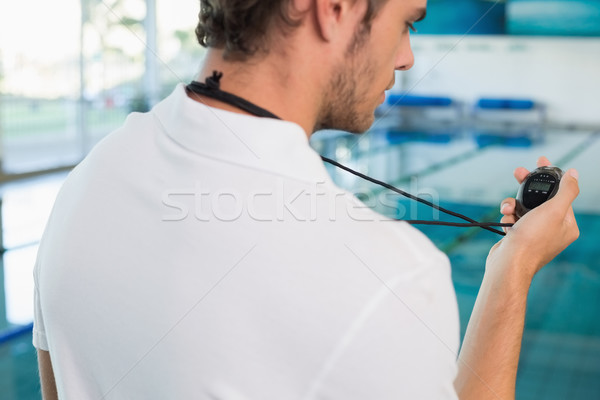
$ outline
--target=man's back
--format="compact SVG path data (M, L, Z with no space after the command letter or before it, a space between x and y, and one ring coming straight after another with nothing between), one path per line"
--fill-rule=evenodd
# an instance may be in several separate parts
M309 148L304 131L296 124L246 116L209 108L189 99L181 86L149 114L132 114L124 127L110 136L72 173L60 194L40 249L36 273L36 345L51 352L59 393L66 398L116 398L283 399L338 398L343 399L452 398L458 346L458 318L447 259L426 238L406 224L385 220L333 185L317 155Z

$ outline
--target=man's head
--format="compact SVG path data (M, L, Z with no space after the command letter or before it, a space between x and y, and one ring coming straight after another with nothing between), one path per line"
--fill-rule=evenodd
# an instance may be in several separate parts
M408 34L413 23L424 18L426 0L201 0L202 8L197 33L200 43L219 50L223 61L239 64L236 71L258 78L249 71L257 71L256 65L271 65L270 73L278 74L280 79L272 81L275 86L293 97L284 113L292 108L303 111L290 119L298 122L304 114L311 116L302 125L310 135L310 129L339 129L357 133L366 131L374 121L374 109L384 100L384 91L393 87L395 70L408 70L414 63ZM293 83L290 89L290 78Z
M296 27L301 23L302 13L295 9L293 0L201 0L201 10L199 16L199 21L196 31L197 39L202 46L223 49L225 58L234 61L244 61L258 53L264 53L268 52L273 29L278 27L283 33ZM390 0L357 0L367 2L367 8L363 20L362 33L367 35L372 20L383 4Z
M404 71L412 67L414 60L410 44L410 30L414 29L413 24L425 18L426 0L389 0L382 8L380 13L374 16L371 29L364 33L359 26L339 68L332 73L328 94L330 100L324 102L316 129L338 129L361 134L373 124L375 108L385 100L384 91L391 89L395 81L395 70Z

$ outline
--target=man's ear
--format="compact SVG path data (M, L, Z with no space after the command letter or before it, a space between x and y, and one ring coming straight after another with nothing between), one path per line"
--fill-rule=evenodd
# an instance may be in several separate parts
M345 23L347 23L352 13L356 11L356 3L360 3L362 1L342 0L314 0L315 6L316 25L320 35L325 41L331 41L334 39Z

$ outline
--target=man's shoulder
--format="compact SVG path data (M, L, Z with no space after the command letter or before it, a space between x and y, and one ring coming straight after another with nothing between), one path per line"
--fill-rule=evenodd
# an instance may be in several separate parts
M445 256L426 235L416 228L406 222L384 215L378 211L378 205L368 204L358 199L355 195L332 184L332 191L338 193L341 200L337 205L336 211L337 215L344 214L344 219L348 225L347 229L356 230L355 234L365 241L372 243L379 243L378 247L387 246L402 252L406 258L411 255L420 258L426 255L428 260L432 256L439 260L445 260Z

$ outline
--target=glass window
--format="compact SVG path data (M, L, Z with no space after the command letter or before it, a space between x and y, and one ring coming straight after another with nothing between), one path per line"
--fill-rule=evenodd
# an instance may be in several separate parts
M2 152L3 170L10 172L19 172L72 163L80 158L81 146L77 133L78 122L80 9L78 0L61 0L57 2L0 2L0 80L0 133L2 137ZM57 8L61 10L60 24L55 17Z
M28 172L75 164L105 135L120 125L130 111L146 111L151 105L147 95L144 80L152 66L160 62L156 57L146 57L154 52L147 51L147 26L156 29L155 25L146 25L146 0L62 0L51 2L37 1L30 2L1 2L0 7L0 123L2 169L5 174ZM186 41L185 35L177 32L193 26L197 13L192 4L187 6L190 17L183 25L180 20L181 10L171 4L164 9L178 11L165 26L165 33L160 34L161 40L170 51L158 54L160 59L181 61L169 65L169 70L181 71L186 59L186 50L176 47L177 43Z
M168 95L177 83L182 82L188 83L195 78L200 66L201 59L205 51L198 43L195 33L200 8L199 3L185 0L157 0L158 52L158 62L161 85L161 97Z

